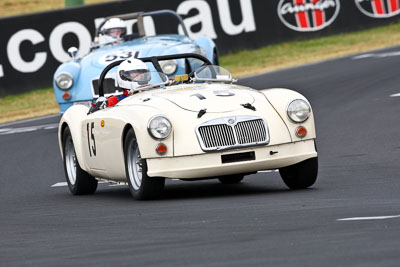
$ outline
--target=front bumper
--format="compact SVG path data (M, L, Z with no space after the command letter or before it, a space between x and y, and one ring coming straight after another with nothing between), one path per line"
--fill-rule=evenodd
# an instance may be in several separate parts
M279 145L248 148L196 155L166 158L161 158L147 159L148 173L149 177L160 177L186 179L212 177L241 173L249 173L264 170L275 169L284 167L295 164L310 158L317 157L314 140L307 140L298 142ZM236 162L223 163L223 158L227 155L235 154L241 153L254 155L254 159L250 159Z

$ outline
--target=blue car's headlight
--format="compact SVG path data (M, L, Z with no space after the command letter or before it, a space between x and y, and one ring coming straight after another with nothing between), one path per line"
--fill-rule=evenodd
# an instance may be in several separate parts
M73 84L73 79L72 75L66 72L64 72L59 74L58 74L55 80L58 87L63 90L67 90L71 88Z
M178 65L176 60L162 60L164 61L160 61L160 65L163 72L167 75L171 75L176 72L177 68L177 64Z

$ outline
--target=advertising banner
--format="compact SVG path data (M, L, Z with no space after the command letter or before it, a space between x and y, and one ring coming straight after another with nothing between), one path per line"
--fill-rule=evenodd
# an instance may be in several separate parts
M47 88L51 86L54 72L61 63L70 60L67 50L72 46L78 47L80 56L89 53L97 26L108 16L143 11L143 12L164 9L171 9L181 15L191 37L195 38L201 35L207 35L215 41L221 55L243 49L252 49L283 41L305 39L358 30L391 23L400 20L400 0L270 0L266 1L256 0L154 0L150 1L140 0L131 0L84 6L20 16L16 16L0 19L0 30L2 38L0 38L0 96L19 93L40 88ZM153 21L145 20L146 34L159 34L172 28L181 33L177 23L166 20ZM135 22L131 20L128 31L135 32Z

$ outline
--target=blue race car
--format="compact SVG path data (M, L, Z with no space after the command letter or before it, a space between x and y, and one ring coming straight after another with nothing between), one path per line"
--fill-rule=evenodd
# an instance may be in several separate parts
M72 60L59 66L54 75L53 85L57 102L60 107L61 115L70 107L77 104L92 105L93 100L99 97L98 86L99 77L103 69L112 62L123 59L166 55L186 53L197 53L207 58L215 65L219 65L219 57L217 48L213 40L205 36L198 37L194 40L190 38L181 17L172 10L160 10L160 11L132 13L107 17L97 28L94 41L92 45L90 53L82 57L77 56L78 50L73 47L68 50ZM175 18L183 34L162 34L147 36L145 32L144 23L145 17L160 18L164 19L162 27L166 25L174 25L173 22L165 23L165 19ZM164 73L170 77L194 71L202 62L193 59L162 60L159 64ZM116 84L116 68L105 77L104 84L104 90L105 96L123 94ZM136 23L137 31L126 35L126 24L133 21ZM153 64L148 64L150 69L154 68Z

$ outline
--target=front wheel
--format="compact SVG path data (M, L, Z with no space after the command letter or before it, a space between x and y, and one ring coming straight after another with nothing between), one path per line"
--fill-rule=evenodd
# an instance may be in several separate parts
M303 189L307 188L311 186L316 182L318 171L318 157L314 157L316 158L311 158L296 164L286 167L279 169L280 174L285 184L291 189Z
M90 194L94 193L97 189L98 181L81 168L77 158L70 130L67 126L64 130L63 135L64 168L67 182L69 189L73 195L77 195Z
M147 165L146 160L141 158L139 147L134 133L132 129L130 129L125 138L124 146L125 168L127 178L130 191L133 197L138 200L151 199L155 198L161 195L164 188L165 178L157 177L149 177L147 174Z

